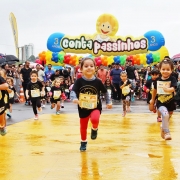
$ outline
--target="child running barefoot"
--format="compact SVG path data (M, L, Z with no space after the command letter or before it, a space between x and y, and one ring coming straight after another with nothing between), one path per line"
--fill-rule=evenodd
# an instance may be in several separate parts
M45 94L43 84L39 81L38 80L38 75L37 71L31 71L30 75L30 79L31 79L27 86L26 95L27 99L31 98L30 99L31 101L34 114L35 115L34 120L38 120L38 117L37 108L40 113L42 111L41 104L41 96L44 96Z
M161 137L166 140L170 140L172 139L170 134L169 127L169 120L171 115L176 108L175 104L174 97L175 88L177 87L177 83L176 79L172 76L171 75L174 68L173 62L170 60L164 60L159 64L159 68L161 75L154 83L154 88L152 94L152 98L150 102L151 109L153 109L154 103L155 103L156 93L157 95L157 100L156 104L157 108L161 114L162 116L162 122L161 133Z
M100 80L94 76L95 72L95 63L93 59L89 58L84 58L81 62L80 68L83 75L81 78L77 79L75 83L71 92L71 99L72 99L74 103L78 104L78 108L80 120L80 126L81 140L80 151L86 151L87 141L87 132L88 122L90 118L91 120L92 125L91 134L91 139L93 140L97 138L97 134L100 115L101 114L102 106L100 98L100 92L104 93L108 93L106 89ZM109 106L109 102L108 101L107 106Z
M126 113L126 112L130 112L130 108L131 92L131 82L128 80L127 73L126 71L122 71L120 75L121 80L120 85L120 89L122 89L122 96L123 108L123 112L122 116L125 117Z
M12 104L14 104L14 99L15 93L19 99L19 96L15 89L13 85L14 83L14 82L13 78L9 77L7 77L6 80L7 84L8 82L9 87L7 91L8 91L9 95L9 112L7 112L7 116L10 118L11 118L12 108Z
M53 82L52 85L50 93L49 93L51 97L51 109L53 109L56 105L56 114L59 115L60 113L60 106L61 96L63 93L63 88L59 85L61 85L61 81L60 78L56 78Z

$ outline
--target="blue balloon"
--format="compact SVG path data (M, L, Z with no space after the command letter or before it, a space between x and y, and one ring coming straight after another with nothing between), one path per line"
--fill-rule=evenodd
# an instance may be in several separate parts
M52 59L51 60L57 63L58 61L58 52L53 52L52 55Z
M61 46L60 47L60 43L61 39L65 36L64 35L63 33L54 33L50 35L47 41L47 49L53 52L59 52L63 50Z
M165 45L165 40L163 35L158 31L152 30L153 31L149 31L144 34L144 37L148 39L148 50L153 51L155 51L159 49L163 46Z

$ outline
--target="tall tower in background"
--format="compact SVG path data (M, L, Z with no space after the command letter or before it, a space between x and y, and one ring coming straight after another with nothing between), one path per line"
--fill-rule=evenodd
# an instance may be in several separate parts
M25 60L29 60L29 59L33 54L34 56L34 45L32 44L27 44L29 45L25 45L21 47L19 47L19 60L23 62L27 61Z

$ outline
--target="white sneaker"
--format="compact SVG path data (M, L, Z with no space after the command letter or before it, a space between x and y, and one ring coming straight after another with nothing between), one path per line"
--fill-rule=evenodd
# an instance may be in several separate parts
M44 104L40 107L45 108L45 105Z
M38 120L38 115L35 115L34 120Z
M164 139L167 140L171 140L172 139L170 133L165 133L164 135Z

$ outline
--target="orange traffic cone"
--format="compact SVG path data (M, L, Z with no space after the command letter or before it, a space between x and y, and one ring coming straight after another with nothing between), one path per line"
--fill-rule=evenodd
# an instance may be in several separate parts
M20 95L19 99L21 103L25 102L25 98L23 88L21 85L20 91Z

